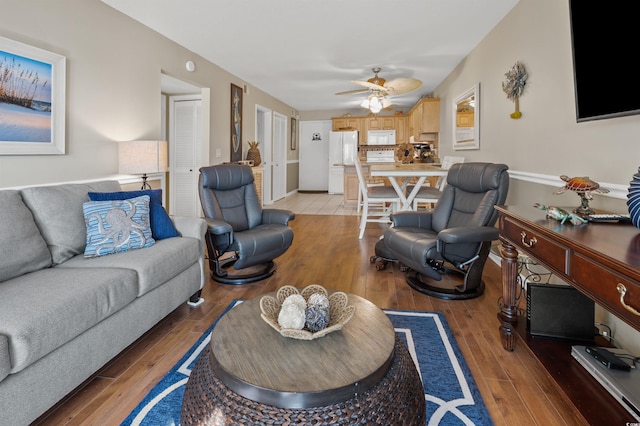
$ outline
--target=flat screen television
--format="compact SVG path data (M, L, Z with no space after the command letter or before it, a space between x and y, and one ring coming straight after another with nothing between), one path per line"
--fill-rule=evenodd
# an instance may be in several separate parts
M569 0L571 37L572 45L577 122L640 114L640 69L634 65L638 50L637 31L637 14L633 12L628 1L620 0L595 1L591 0Z

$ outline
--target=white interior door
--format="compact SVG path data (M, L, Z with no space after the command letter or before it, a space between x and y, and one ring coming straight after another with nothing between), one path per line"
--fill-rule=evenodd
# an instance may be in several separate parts
M273 160L271 169L272 173L272 200L276 201L285 197L286 195L286 159L287 137L287 117L274 111L273 136Z
M332 126L331 120L324 120L320 121L300 121L299 154L299 191L328 191L329 137Z
M201 158L201 143L200 126L202 101L200 96L170 96L170 137L169 141L170 149L170 213L177 216L184 216L197 217L201 216L201 210L197 188Z

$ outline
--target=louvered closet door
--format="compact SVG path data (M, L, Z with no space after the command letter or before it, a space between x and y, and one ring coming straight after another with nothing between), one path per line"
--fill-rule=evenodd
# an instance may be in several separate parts
M171 191L170 195L171 215L197 217L201 216L201 209L198 194L197 186L201 161L200 155L201 149L200 145L201 141L199 128L201 109L201 100L187 99L183 100L175 98L172 103L172 113L170 134L172 135L170 157L171 166L170 185Z

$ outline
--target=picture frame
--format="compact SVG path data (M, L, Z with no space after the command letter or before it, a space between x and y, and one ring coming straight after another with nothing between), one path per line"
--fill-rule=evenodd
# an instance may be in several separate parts
M452 107L452 137L454 150L475 150L480 149L480 84L478 83L463 92L453 100Z
M297 119L292 117L291 120L291 145L290 143L291 150L296 150L297 144L298 131L297 128L298 127L297 123Z
M230 161L233 162L242 161L242 122L243 100L243 90L241 87L231 84L230 101L230 111L231 115L230 124Z
M60 155L66 153L65 127L66 115L66 57L62 55L6 38L0 36L0 75L4 76L0 81L0 155Z

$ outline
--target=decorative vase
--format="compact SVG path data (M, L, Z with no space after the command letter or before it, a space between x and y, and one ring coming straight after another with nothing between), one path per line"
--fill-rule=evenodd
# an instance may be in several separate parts
M638 168L638 172L634 175L629 187L629 191L627 195L628 199L626 203L628 207L629 212L632 223L637 227L640 228L640 168Z
M247 160L253 160L253 164L254 166L258 166L261 162L261 156L260 152L258 148L259 142L255 141L251 141L253 142L248 142L250 146L249 150L247 152Z

